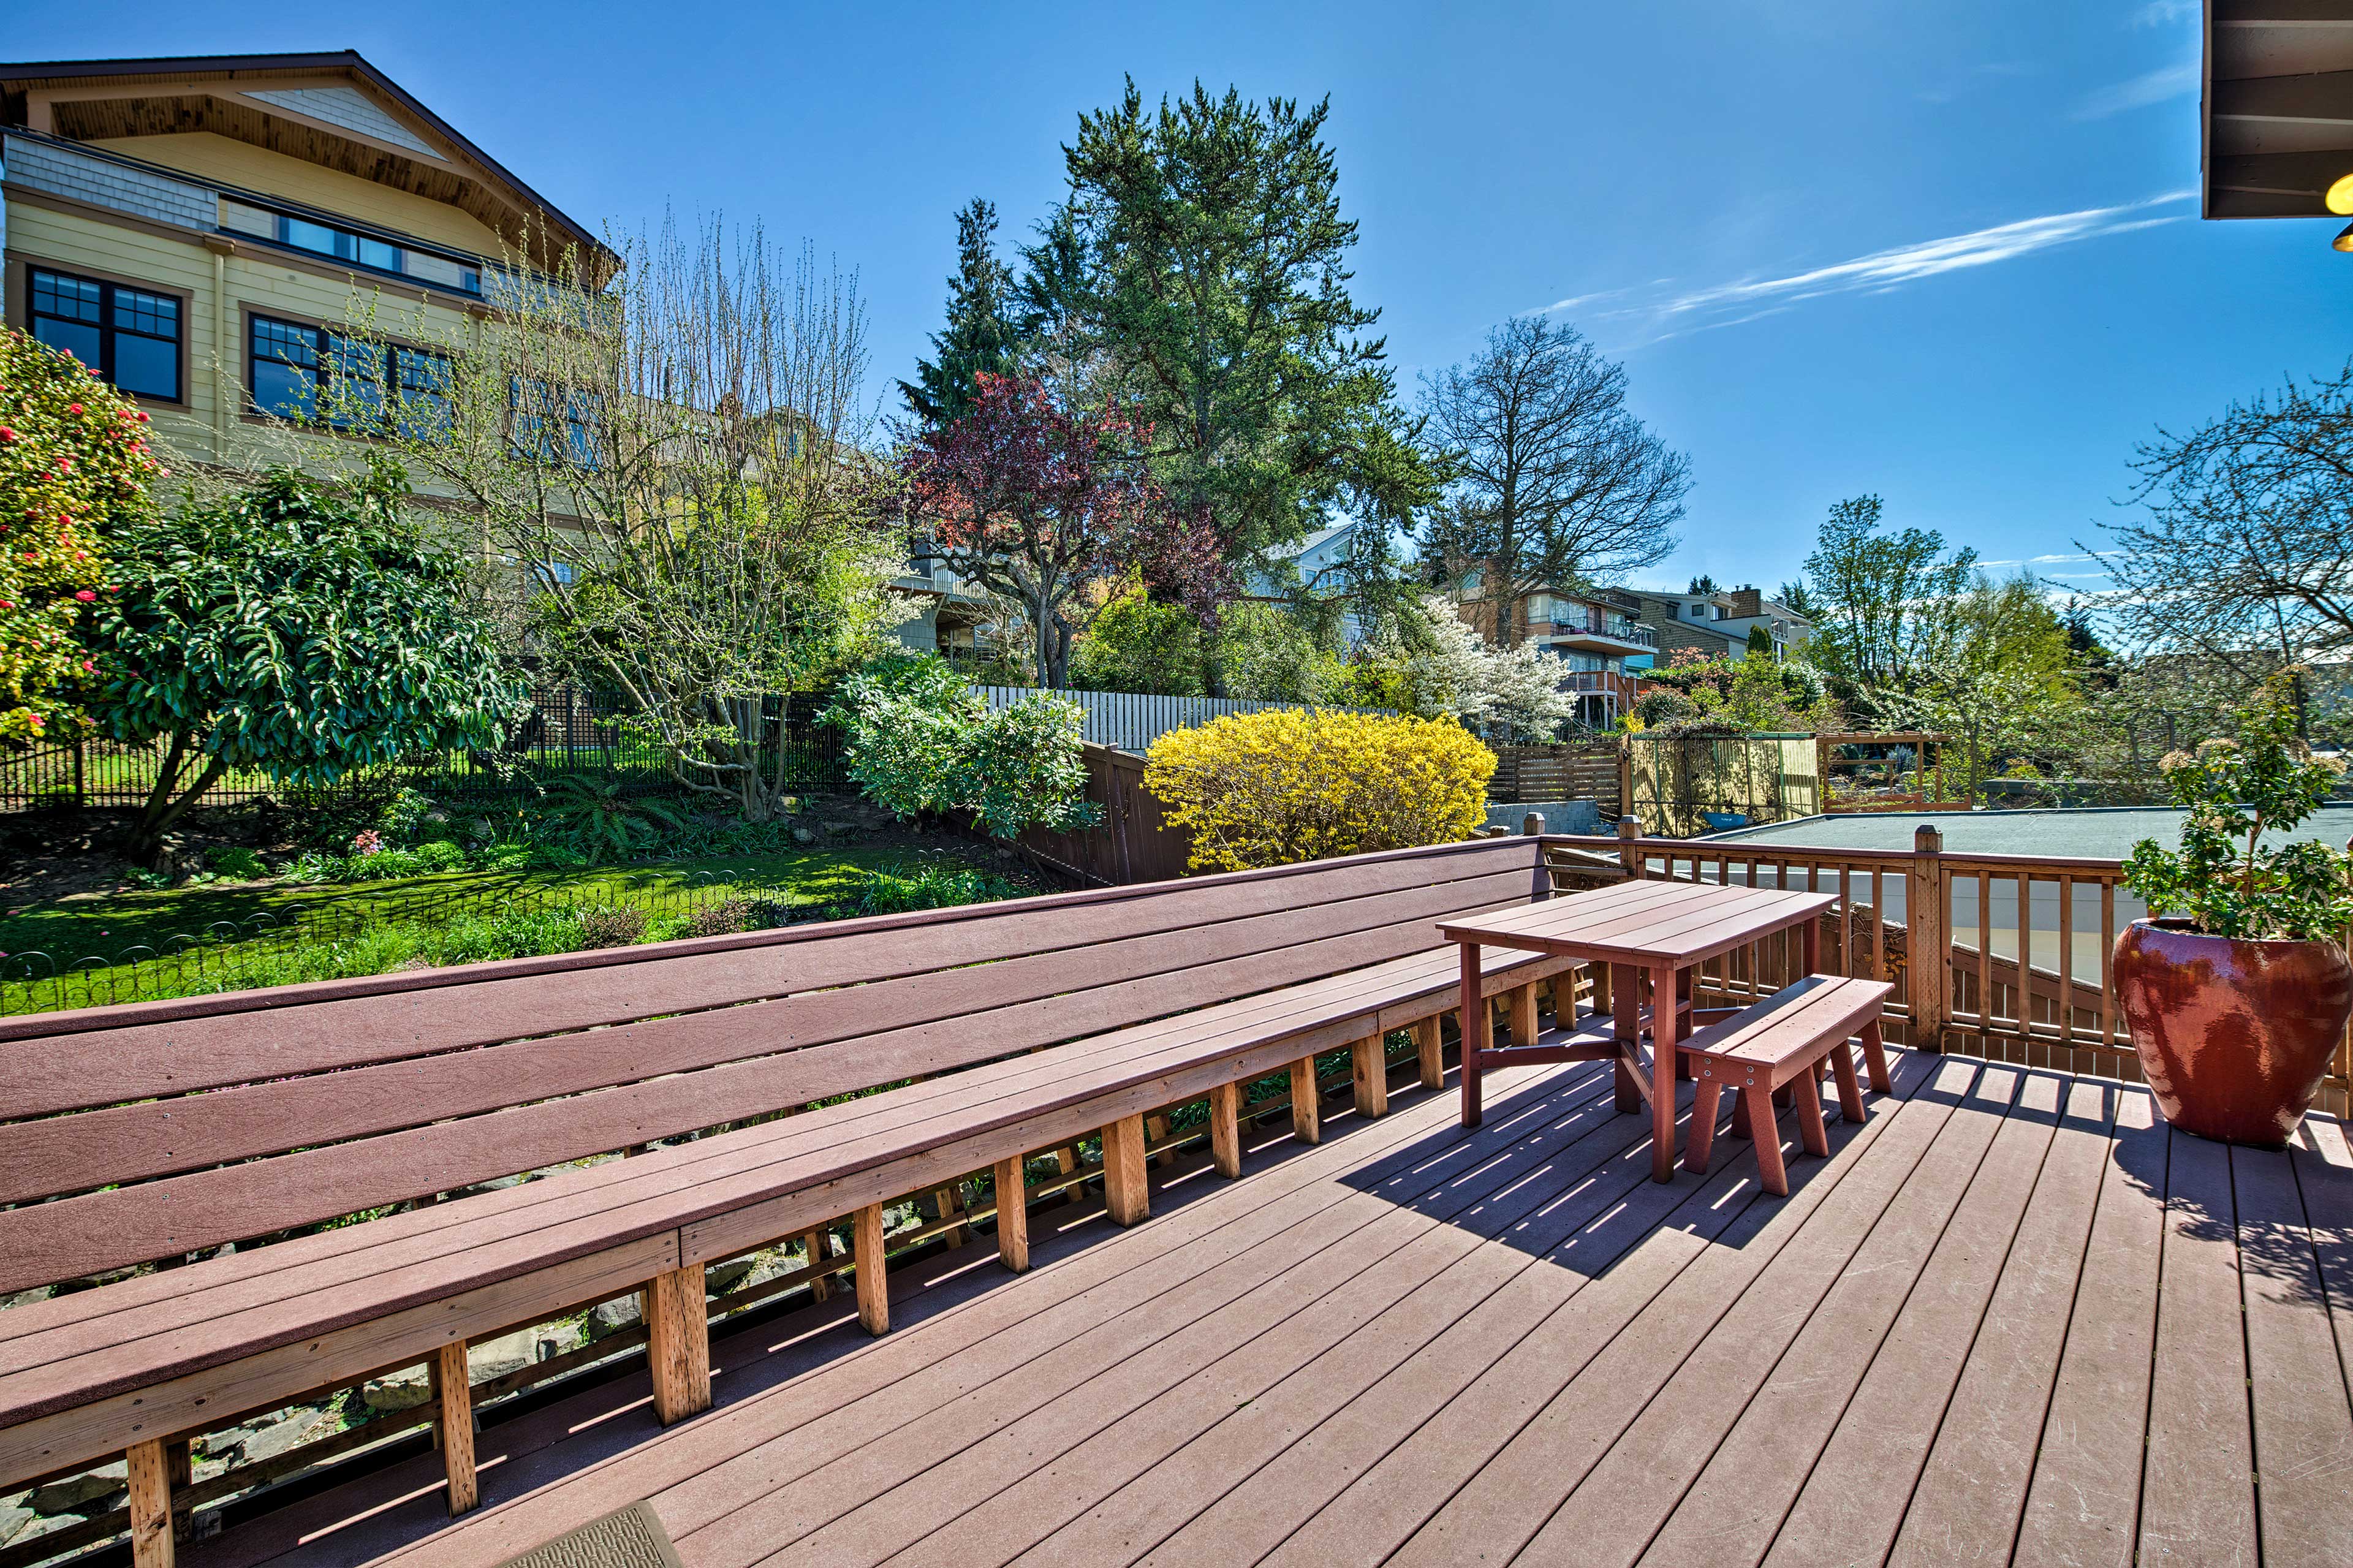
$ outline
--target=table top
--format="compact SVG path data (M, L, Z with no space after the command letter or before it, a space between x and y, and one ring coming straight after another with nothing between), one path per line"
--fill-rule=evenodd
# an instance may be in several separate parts
M1816 917L1837 902L1835 894L1644 879L1484 914L1441 921L1437 929L1446 940L1580 958L1686 965L1710 958Z

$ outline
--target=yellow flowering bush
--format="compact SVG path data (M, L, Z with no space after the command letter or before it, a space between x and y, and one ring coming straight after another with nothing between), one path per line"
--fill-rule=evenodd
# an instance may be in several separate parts
M1459 839L1482 822L1485 787L1498 763L1495 754L1453 721L1314 710L1278 710L1220 718L1204 726L1167 732L1148 751L1144 786L1194 838L1190 865L1196 870L1243 869Z

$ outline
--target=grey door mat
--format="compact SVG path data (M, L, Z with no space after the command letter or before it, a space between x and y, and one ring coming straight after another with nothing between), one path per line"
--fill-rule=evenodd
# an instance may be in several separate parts
M680 1558L650 1503L641 1501L583 1525L507 1560L501 1568L681 1568Z

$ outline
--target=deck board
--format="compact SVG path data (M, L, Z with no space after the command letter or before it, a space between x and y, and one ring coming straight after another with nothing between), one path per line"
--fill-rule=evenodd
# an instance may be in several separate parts
M482 1433L484 1510L458 1524L442 1519L431 1454L363 1477L185 1551L190 1568L486 1567L613 1508L649 1498L688 1566L1505 1563L1650 1563L2327 1562L2353 1528L2353 1160L2338 1123L2314 1121L2287 1154L2235 1152L2169 1133L2139 1088L2031 1068L1897 1052L1896 1088L1859 1128L1833 1120L1829 1160L1801 1156L1786 1117L1792 1195L1763 1196L1746 1144L1725 1140L1710 1172L1650 1183L1646 1117L1615 1114L1606 1065L1504 1071L1484 1128L1464 1133L1450 1091L1401 1087L1377 1121L1334 1108L1319 1146L1255 1128L1244 1179L1226 1183L1194 1157L1155 1171L1154 1218L1123 1232L1085 1204L1036 1216L1030 1274L1003 1275L986 1239L893 1272L894 1332L867 1341L842 1300L718 1334L716 1409L665 1433L652 1427L640 1372Z

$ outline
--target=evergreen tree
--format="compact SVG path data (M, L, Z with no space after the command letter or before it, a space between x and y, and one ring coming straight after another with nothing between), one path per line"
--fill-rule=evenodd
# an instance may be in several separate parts
M1118 106L1082 116L1067 156L1071 195L1029 260L1033 278L1050 297L1033 305L1063 325L1068 356L1093 360L1149 428L1155 475L1178 509L1209 518L1234 559L1249 559L1325 524L1334 510L1400 519L1433 499L1436 488L1400 408L1381 340L1362 335L1379 315L1350 298L1345 257L1357 233L1338 213L1335 159L1320 137L1328 105L1212 97L1197 82L1191 94L1148 110L1131 79Z
M915 383L898 383L909 408L926 427L935 428L961 418L972 409L978 374L1008 374L1015 366L1018 336L1008 319L1014 288L1011 273L996 251L997 214L992 203L977 197L957 214L958 270L948 281L949 294L945 328L931 337L935 359L918 362Z

